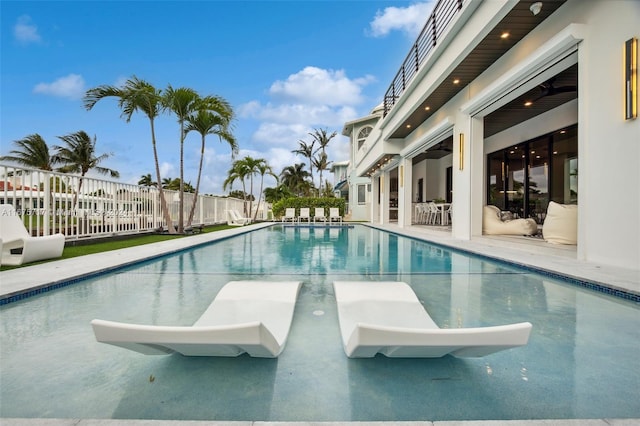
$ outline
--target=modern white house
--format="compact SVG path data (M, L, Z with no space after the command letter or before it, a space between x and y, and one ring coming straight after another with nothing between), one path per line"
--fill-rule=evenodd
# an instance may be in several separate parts
M454 239L467 240L483 235L483 208L490 204L514 217L534 219L543 232L550 202L577 207L577 236L575 255L577 260L635 269L640 266L640 121L637 117L637 42L640 32L640 1L632 0L520 0L440 0L386 93L383 104L367 116L344 124L342 134L350 137L349 202L355 216L361 206L371 222L409 227L415 222L416 204L436 199L452 204L447 230Z

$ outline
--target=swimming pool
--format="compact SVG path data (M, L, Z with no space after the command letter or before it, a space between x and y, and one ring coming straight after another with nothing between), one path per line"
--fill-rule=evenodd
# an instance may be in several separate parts
M0 307L0 386L0 417L47 417L306 421L432 420L640 417L637 390L639 386L640 310L636 303L592 291L525 270L487 261L367 227L283 227L278 225L107 274ZM152 324L190 325L198 318L226 282L238 279L281 280L285 277L303 281L287 346L278 359L232 358L187 358L176 355L151 357L95 342L89 323L93 318ZM401 280L409 283L440 327L492 325L530 320L534 326L529 345L478 359L389 359L381 356L371 359L348 359L342 350L332 284L333 280Z

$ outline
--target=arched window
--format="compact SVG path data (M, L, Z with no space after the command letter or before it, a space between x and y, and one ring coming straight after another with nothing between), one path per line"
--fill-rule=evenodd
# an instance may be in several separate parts
M373 127L369 126L362 128L359 132L357 136L357 144L358 150L360 149L369 135Z

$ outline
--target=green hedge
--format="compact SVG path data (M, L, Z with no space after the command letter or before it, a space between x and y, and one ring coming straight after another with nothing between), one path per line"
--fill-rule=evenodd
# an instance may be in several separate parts
M306 207L310 208L310 214L313 215L315 207L323 207L325 210L325 214L329 214L329 208L339 208L340 215L344 216L346 201L345 199L332 197L321 198L301 197L291 197L279 201L272 205L272 209L274 217L279 220L284 214L286 208L295 208L297 217L300 213L300 208Z

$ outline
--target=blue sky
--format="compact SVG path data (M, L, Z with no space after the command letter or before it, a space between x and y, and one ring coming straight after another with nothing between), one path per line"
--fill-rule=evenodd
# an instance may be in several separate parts
M1 41L0 155L6 155L13 147L13 141L34 133L40 134L50 147L62 143L57 137L81 130L97 137L97 152L114 154L102 165L120 171L122 182L135 183L148 172L155 178L148 120L138 113L126 124L113 98L100 101L90 112L83 109L81 99L87 89L104 84L117 85L134 75L159 87L190 87L202 95L219 95L230 101L237 115L233 130L240 147L239 159L247 155L266 159L277 175L286 166L306 160L292 153L315 127L339 132L328 148L329 161L348 160L348 139L340 134L344 122L366 115L381 101L384 93L433 7L429 2L389 1L20 1L0 1ZM201 192L223 195L222 183L232 162L229 147L210 136L207 145ZM179 128L174 116L166 114L157 119L158 150L163 178L179 176ZM185 140L185 180L195 184L201 137L193 132ZM268 187L276 181L265 181Z

